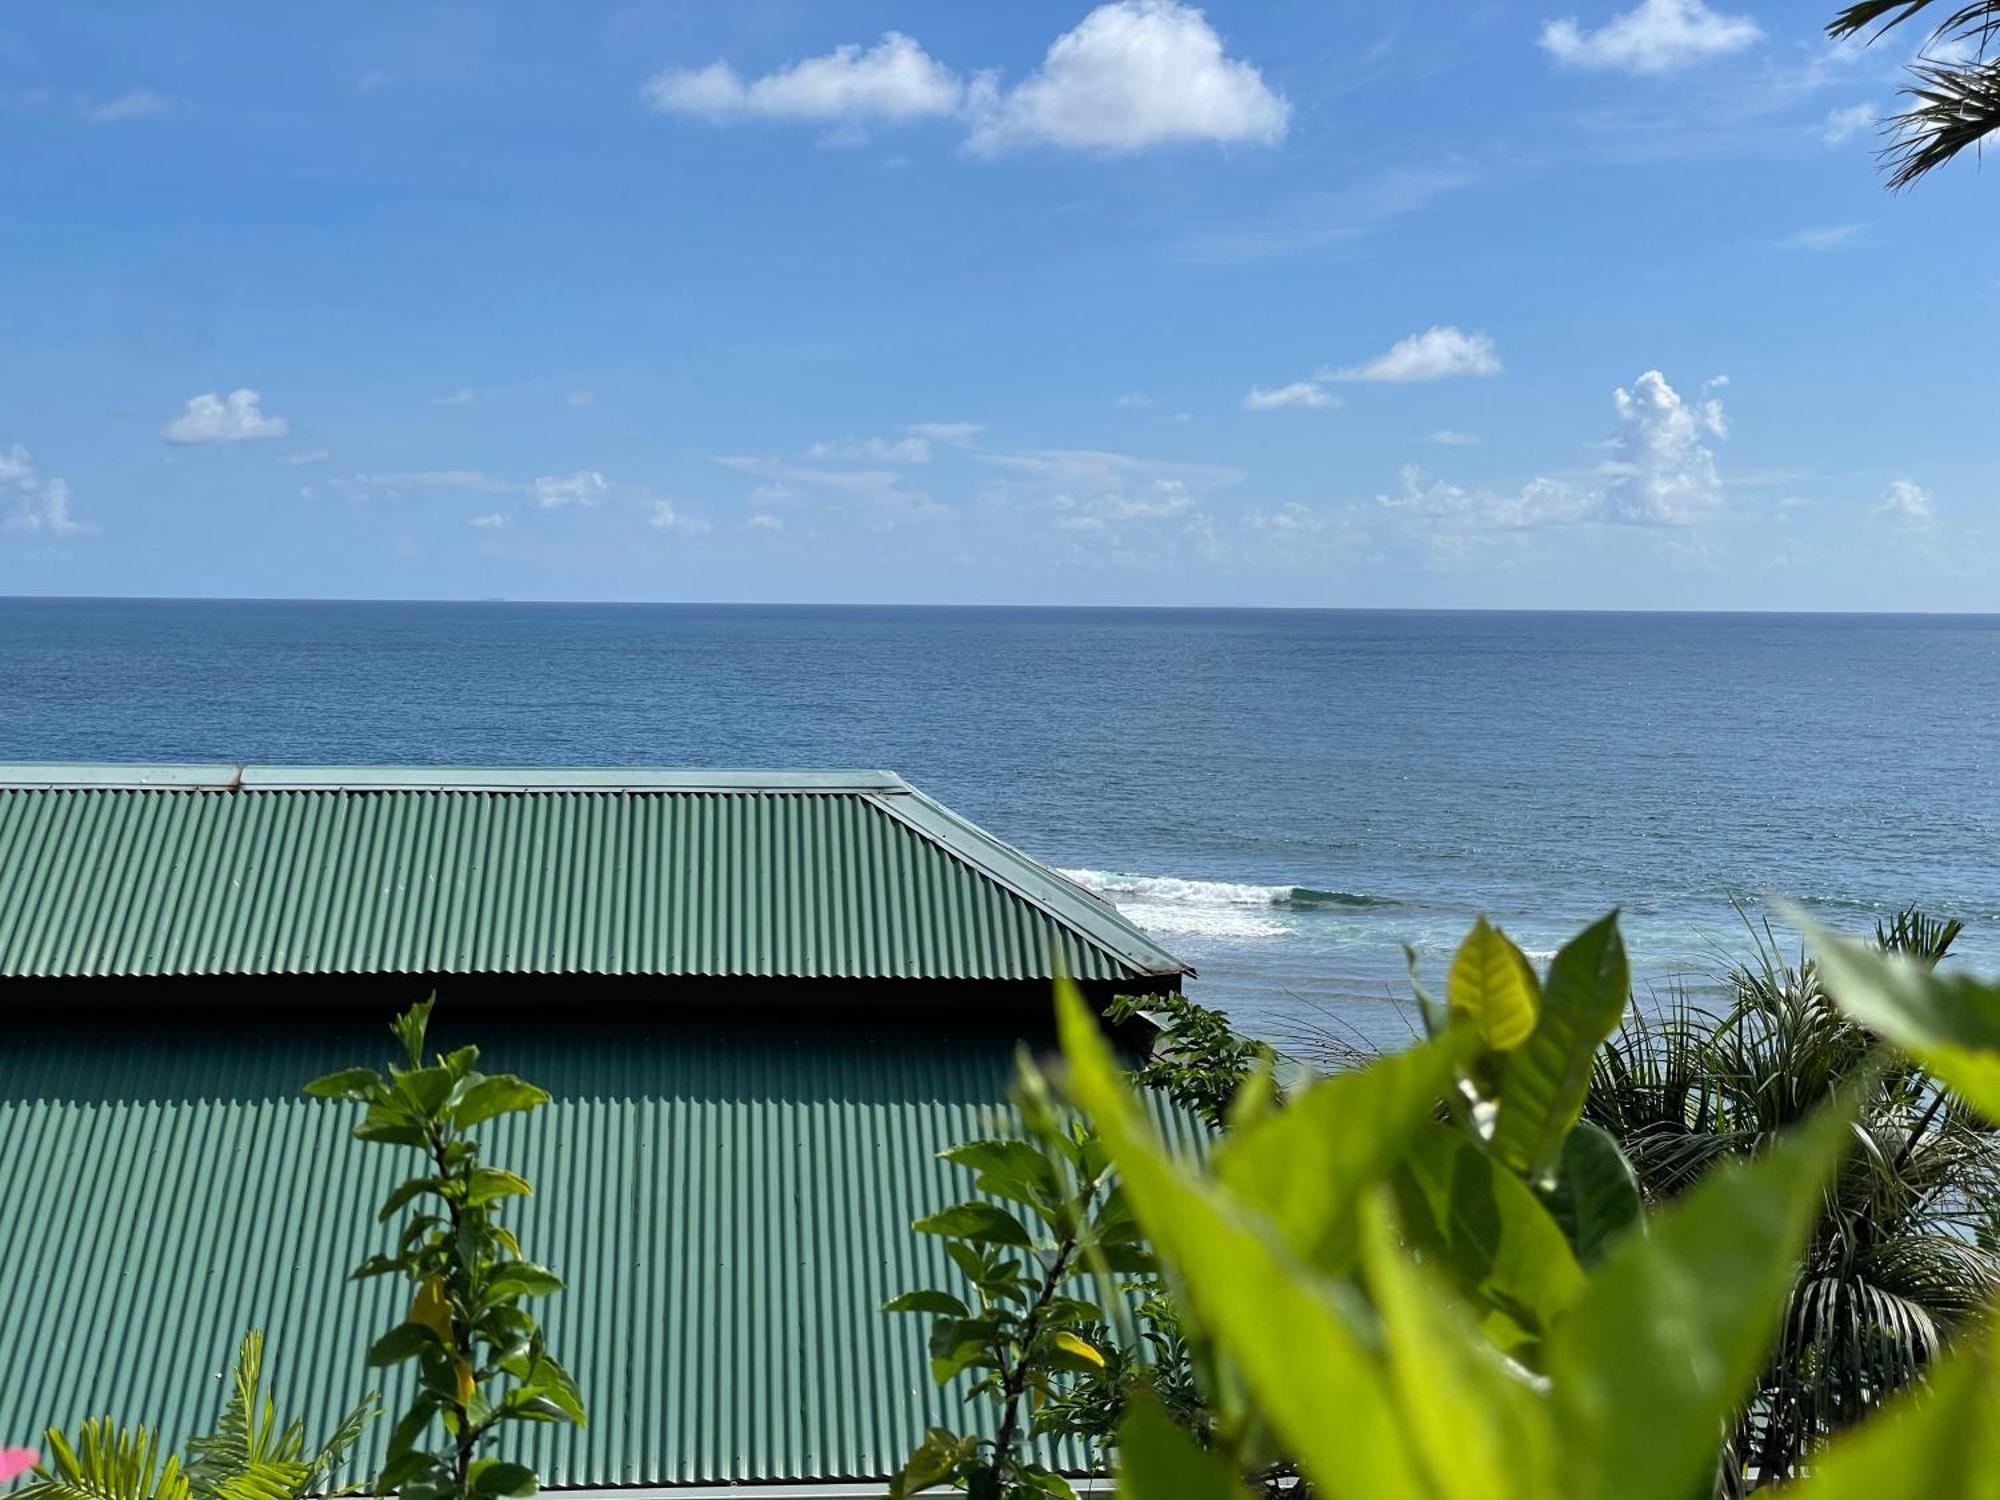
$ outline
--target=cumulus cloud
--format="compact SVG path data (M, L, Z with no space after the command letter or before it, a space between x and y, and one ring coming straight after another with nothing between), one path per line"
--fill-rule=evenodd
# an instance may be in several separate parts
M606 493L609 487L603 475L598 471L578 470L566 476L542 476L533 481L530 487L530 497L537 506L546 509L595 505Z
M259 392L246 388L240 388L224 397L212 391L189 399L182 413L164 428L163 435L168 441L179 444L246 441L281 437L289 431L289 421L284 417L266 414L261 409Z
M1714 517L1725 506L1725 491L1709 440L1727 437L1727 423L1718 391L1726 382L1721 376L1704 383L1694 401L1685 400L1658 371L1646 371L1630 386L1611 393L1618 424L1606 459L1589 472L1573 475L1540 475L1513 489L1464 485L1433 477L1415 465L1403 469L1399 490L1376 497L1377 513L1419 532L1446 554L1459 550L1469 534L1482 531L1518 532L1548 527L1593 524L1687 528Z
M155 116L166 111L169 102L154 90L142 87L131 89L90 106L85 111L86 117L94 123L106 124L123 123Z
M70 512L70 493L64 479L43 474L24 445L17 443L0 451L0 499L6 502L0 513L0 530L58 537L94 533L99 528L76 519Z
M784 529L784 523L780 517L767 512L760 512L751 515L745 524L754 530L779 531Z
M723 60L697 70L666 69L647 82L642 95L653 109L714 121L759 120L814 123L851 128L955 115L962 110L966 84L909 37L891 30L870 48L849 44L746 81Z
M1289 409L1325 409L1342 405L1341 398L1325 388L1318 376L1274 388L1254 387L1243 397L1242 406L1247 411L1267 411Z
M1454 326L1440 325L1400 340L1382 355L1362 365L1323 373L1323 378L1365 382L1410 383L1457 377L1485 377L1500 373L1502 367L1493 338L1483 333L1467 333Z
M469 523L472 527L485 530L496 530L504 528L508 524L507 517L500 513L494 512L472 517Z
M1483 441L1478 435L1451 429L1440 429L1427 435L1426 441L1434 445L1449 447L1480 447Z
M686 534L700 534L708 532L711 528L708 521L700 517L681 512L670 500L658 499L653 501L649 524L661 530Z
M1710 9L1704 0L1642 0L1632 10L1616 15L1594 30L1584 31L1573 16L1546 24L1539 43L1558 63L1587 70L1658 76L1743 50L1762 38L1761 28L1748 16L1726 14Z
M933 57L913 38L892 30L870 47L851 43L746 80L727 60L699 68L666 68L646 82L641 95L654 110L721 123L753 120L828 126L836 143L860 140L871 127L950 119L967 128L966 149L981 156L1044 145L1117 155L1163 144L1194 142L1276 144L1285 134L1291 108L1250 63L1227 56L1222 40L1199 9L1176 0L1110 0L1052 43L1037 70L1010 87L993 71L965 76Z
M1932 496L1917 482L1907 477L1899 477L1892 480L1885 495L1875 508L1875 513L1911 530L1927 530L1935 523L1936 511Z
M1199 9L1170 0L1117 0L1094 9L1073 29L1054 40L1037 71L1014 88L975 87L970 105L974 123L967 147L977 153L992 154L1026 146L1051 145L1110 154L1129 152L1164 143L1201 141L1274 145L1285 137L1291 105L1267 85L1255 65L1227 56L1222 40Z
M813 444L806 453L809 458L817 460L857 460L906 464L929 463L931 456L929 441L924 436L913 434L902 439L892 440L877 437L864 440Z

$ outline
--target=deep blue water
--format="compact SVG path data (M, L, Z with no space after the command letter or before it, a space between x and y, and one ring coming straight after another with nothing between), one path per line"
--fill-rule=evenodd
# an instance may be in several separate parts
M1307 1017L1390 1038L1402 1032L1406 941L1436 976L1462 928L1483 909L1537 954L1614 903L1646 980L1709 974L1747 939L1731 901L1782 892L1855 929L1911 899L1968 921L1967 958L2000 969L2000 617L1770 616L0 600L0 759L840 767L891 768L1000 835L1103 890L1202 970L1194 994L1275 1030Z

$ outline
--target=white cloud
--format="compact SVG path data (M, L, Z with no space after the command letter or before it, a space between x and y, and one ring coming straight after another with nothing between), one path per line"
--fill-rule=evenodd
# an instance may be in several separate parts
M649 524L662 530L687 534L703 534L711 529L709 522L702 518L681 512L670 500L658 499L653 502Z
M498 494L519 493L520 486L478 470L445 470L366 472L355 475L352 484L367 489L394 489L407 486L439 487Z
M1685 401L1657 371L1646 371L1628 388L1615 389L1611 398L1620 423L1610 443L1611 455L1591 471L1574 475L1540 475L1513 489L1474 487L1434 478L1414 465L1402 470L1400 491L1376 497L1376 512L1419 533L1444 557L1464 555L1474 532L1523 532L1547 527L1595 524L1687 528L1714 517L1724 506L1725 492L1708 439L1726 437L1727 425L1720 399L1712 393L1725 383L1721 377L1705 382L1695 402Z
M1302 408L1327 409L1343 404L1341 398L1326 389L1319 378L1315 377L1274 388L1253 387L1242 400L1243 409L1250 411L1265 411Z
M984 430L984 424L969 422L917 422L906 425L904 430L910 434L933 441L954 444L965 444Z
M56 537L95 533L98 527L78 520L71 515L68 485L63 479L42 474L28 450L18 443L0 451L0 497L8 502L0 512L0 529Z
M1760 40L1763 31L1749 16L1729 15L1710 9L1704 0L1643 0L1631 10L1614 16L1594 31L1584 31L1572 16L1545 25L1539 44L1560 63L1588 70L1660 76L1706 60L1740 51Z
M1776 242L1774 248L1819 253L1852 247L1866 226L1858 223L1803 229Z
M588 390L576 389L565 393L565 404L573 408L580 408L592 404L595 400L595 394Z
M1198 141L1274 145L1285 137L1291 105L1266 84L1255 65L1226 56L1222 41L1199 9L1170 0L1116 0L1093 9L1075 28L1054 40L1038 70L1011 90L989 85L973 89L970 149L984 155L1042 143L1103 153L1124 153L1160 144Z
M962 107L966 85L949 69L931 57L912 38L892 31L869 49L848 43L823 56L808 58L746 82L726 61L695 70L667 69L654 76L643 88L643 97L654 110L698 117L717 122L748 119L818 123L857 129L868 125L956 115Z
M277 461L282 465L291 466L299 466L324 462L330 459L330 451L324 447L280 456Z
M1363 365L1325 373L1324 378L1367 382L1408 383L1467 376L1482 377L1498 374L1502 367L1493 338L1483 333L1467 333L1454 326L1440 325L1400 340L1389 351Z
M476 402L476 392L468 387L461 387L445 395L433 398L430 404L440 407L470 406Z
M780 517L766 512L759 512L750 516L746 523L752 529L772 531L784 530L784 522Z
M483 514L472 518L469 523L472 527L488 530L496 530L504 528L508 524L507 517L496 512Z
M122 123L155 116L166 111L168 103L164 97L149 88L135 88L90 106L85 112L88 119L95 123Z
M1110 0L1052 42L1038 68L1018 84L1005 86L994 71L965 76L933 57L913 38L892 30L868 47L850 43L748 79L725 60L700 68L667 68L646 81L641 96L653 110L721 123L752 120L829 126L835 144L859 142L871 126L951 119L967 127L967 150L985 156L1043 144L1114 155L1169 143L1204 142L1276 144L1286 133L1291 107L1249 62L1227 56L1221 39L1199 9L1176 0Z
M1614 441L1613 457L1601 469L1605 481L1602 492L1607 519L1645 524L1685 525L1704 520L1721 509L1725 496L1712 451L1704 444L1704 437L1727 437L1727 427L1720 399L1706 393L1716 384L1711 381L1695 404L1685 402L1658 371L1646 371L1629 390L1616 389L1613 400L1621 425Z
M1151 396L1142 392L1131 392L1118 396L1114 404L1120 409L1137 410L1150 408L1155 402Z
M1481 446L1483 441L1478 435L1451 429L1440 429L1427 435L1426 441L1437 446L1468 448Z
M281 437L290 430L287 418L265 414L261 409L259 392L241 387L225 398L212 391L189 399L181 415L166 426L162 435L170 442L185 444L216 442L232 442Z
M1933 498L1920 484L1906 477L1899 477L1892 480L1882 500L1875 508L1875 513L1911 530L1928 530L1934 523L1937 514Z
M751 501L760 505L792 500L803 491L858 504L876 523L885 524L942 514L946 510L923 491L903 487L908 474L885 468L845 469L799 465L768 455L725 455L713 460L726 467L764 480L750 491Z
M1822 124L1820 135L1823 142L1830 146L1842 145L1874 126L1878 118L1877 107L1867 102L1830 110Z
M597 471L579 470L567 476L545 476L535 479L530 487L530 496L536 505L546 510L573 505L592 506L607 492L608 486L604 476Z
M856 460L908 464L919 464L930 462L931 452L928 440L919 434L896 440L872 438L857 442L817 443L808 448L807 457L817 460Z

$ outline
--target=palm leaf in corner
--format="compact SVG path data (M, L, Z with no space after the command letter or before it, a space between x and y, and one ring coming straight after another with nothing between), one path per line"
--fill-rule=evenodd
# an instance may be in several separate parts
M33 1478L13 1495L12 1500L191 1500L191 1485L176 1456L168 1455L160 1462L156 1435L147 1427L122 1429L109 1416L83 1421L74 1446L58 1428L47 1429L48 1461L35 1470Z

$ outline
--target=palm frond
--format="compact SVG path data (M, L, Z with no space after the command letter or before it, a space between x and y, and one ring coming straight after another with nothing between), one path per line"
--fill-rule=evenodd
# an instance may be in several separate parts
M332 1437L308 1459L302 1418L280 1426L273 1397L263 1389L263 1335L251 1329L240 1343L229 1396L214 1432L189 1440L191 1500L301 1500L329 1480L379 1409L373 1392L343 1418Z
M50 1460L35 1470L34 1477L14 1494L14 1500L191 1500L191 1487L177 1457L169 1454L161 1461L157 1436L147 1427L122 1428L107 1416L83 1421L74 1446L59 1429L49 1428L45 1434Z

